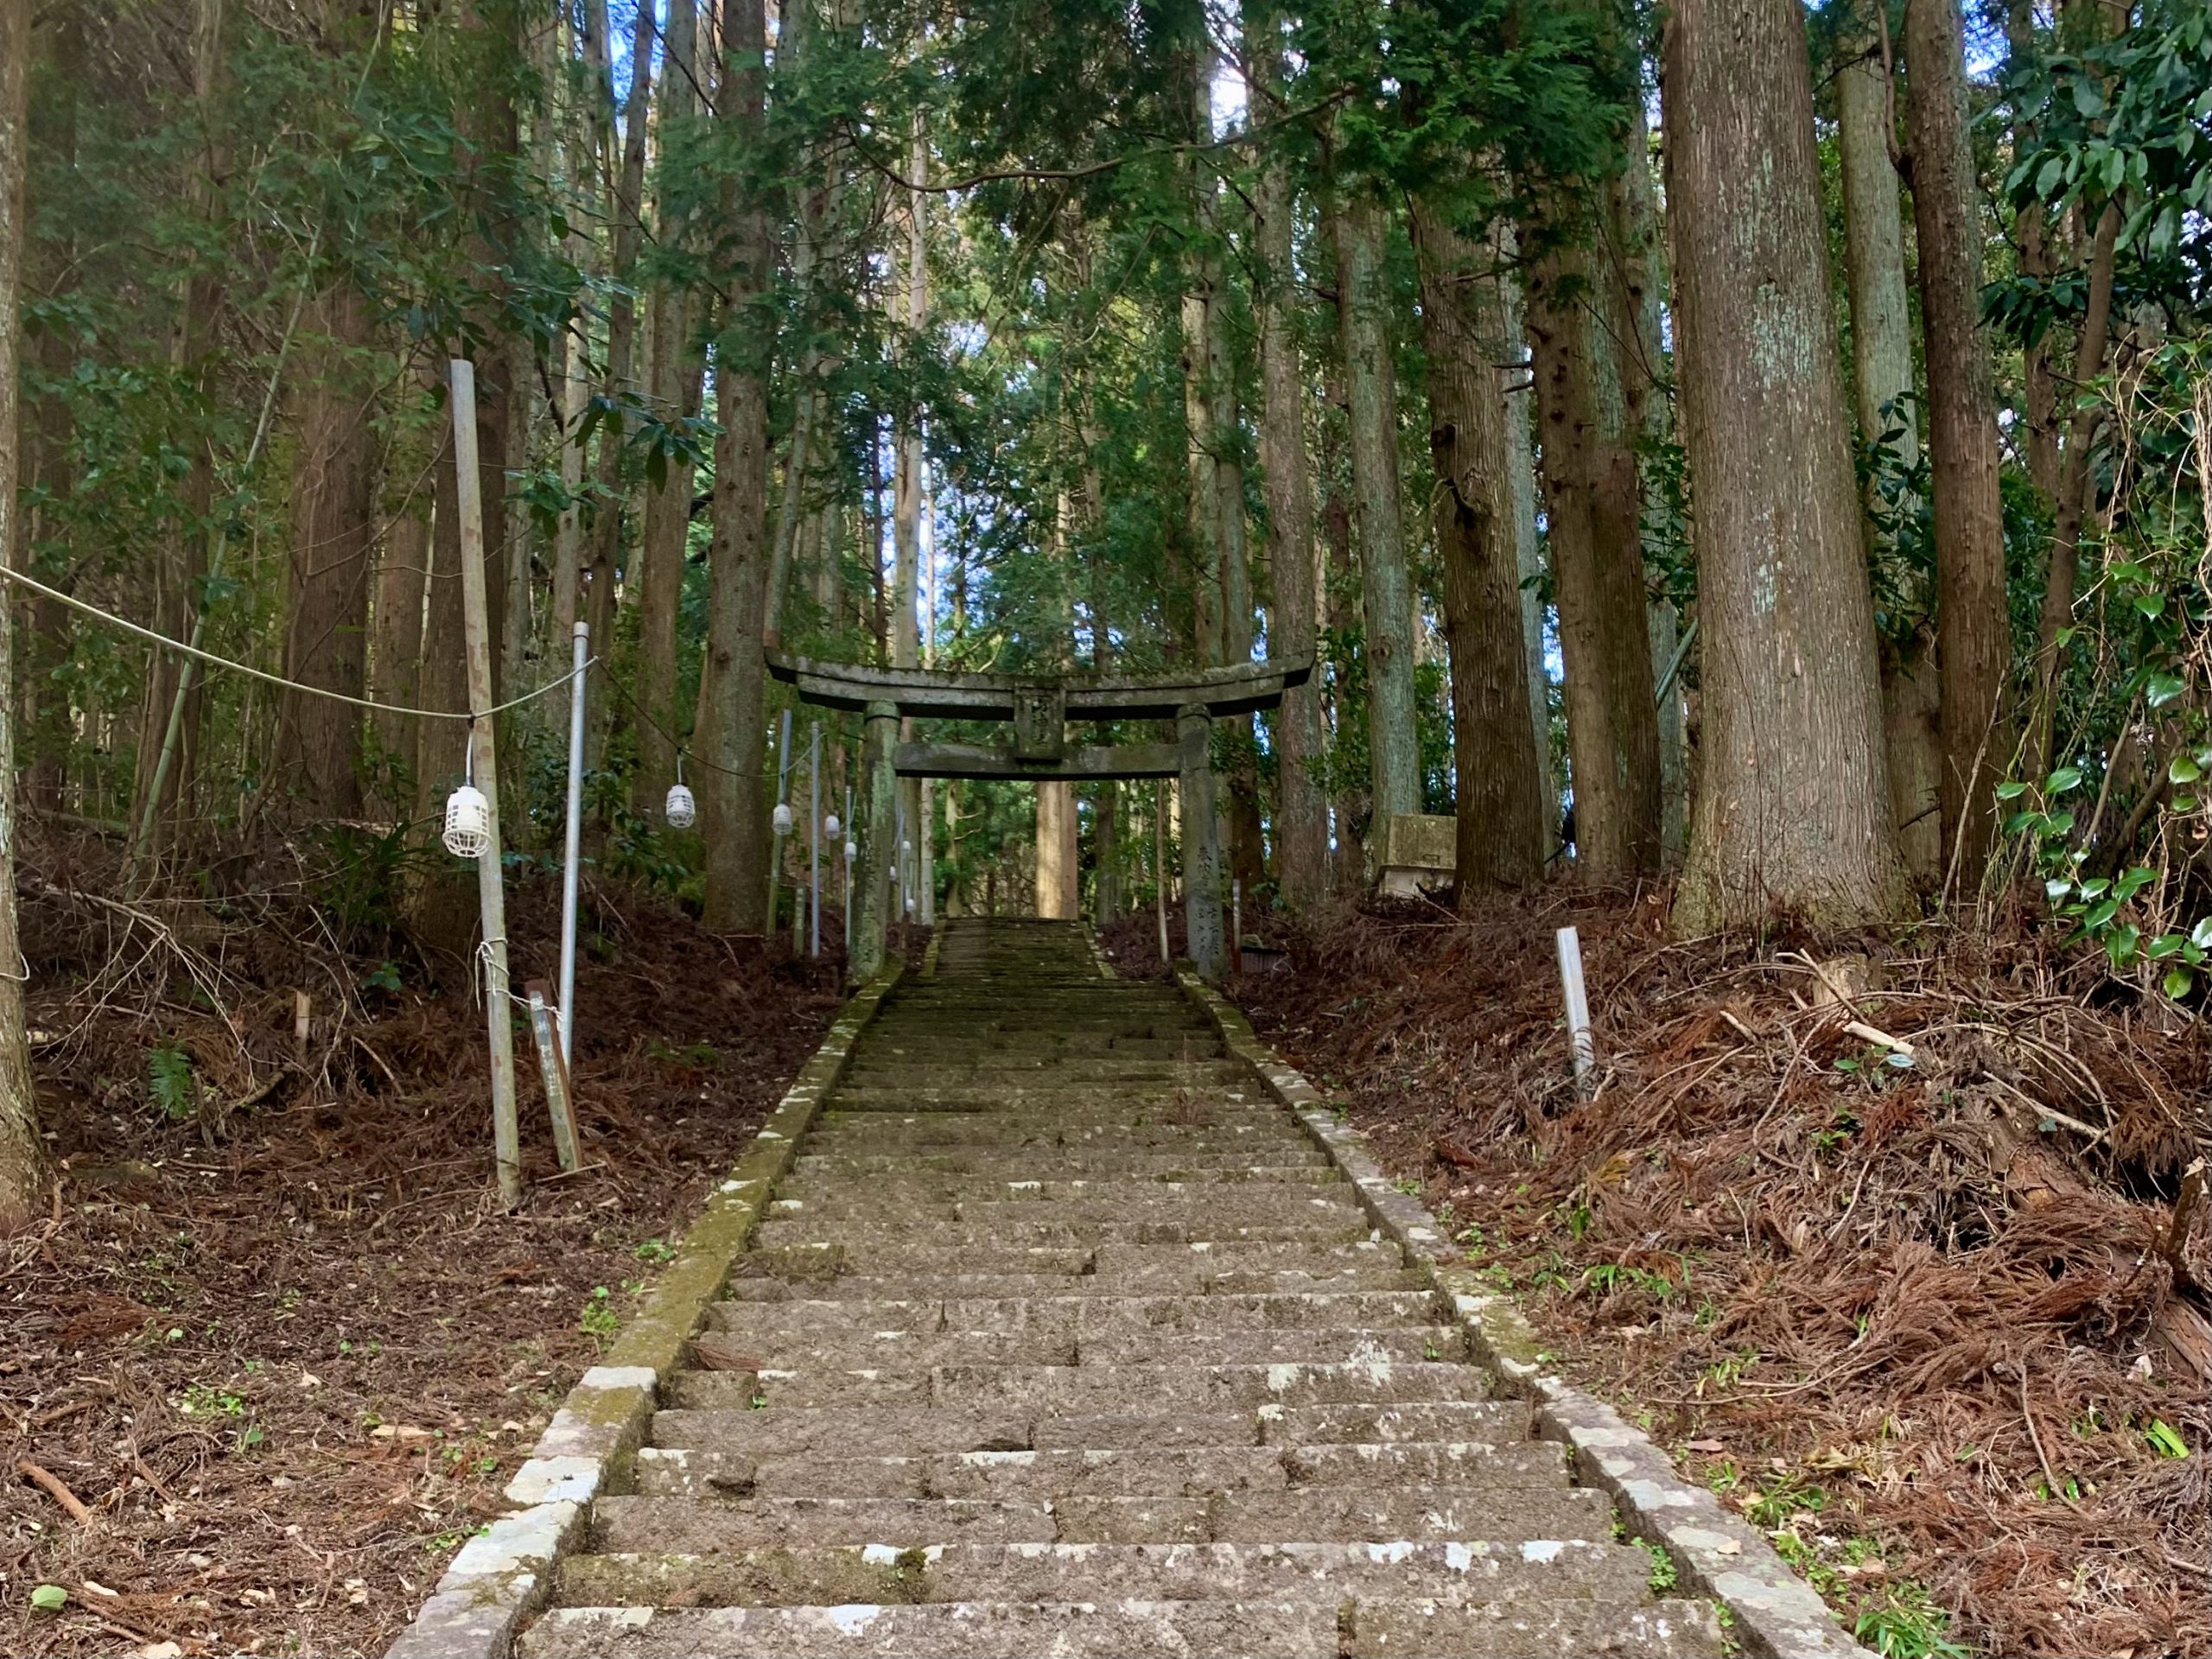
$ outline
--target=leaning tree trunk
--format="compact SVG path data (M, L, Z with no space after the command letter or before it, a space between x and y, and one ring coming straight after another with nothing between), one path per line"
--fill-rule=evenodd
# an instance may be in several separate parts
M1866 445L1886 447L1894 467L1909 472L1918 458L1917 422L1910 400L1915 381L1897 176L1891 153L1894 139L1891 79L1863 24L1840 41L1835 76L1846 270L1852 327L1853 382L1859 430ZM1939 807L1942 782L1941 695L1933 628L1918 619L1928 607L1924 585L1915 578L1904 597L1915 621L1910 633L1883 641L1882 671L1891 808L1908 871L1923 886L1940 880L1943 835ZM1866 524L1870 556L1882 551L1877 518L1888 510L1877 478L1869 478Z
M16 909L15 714L12 688L13 594L0 594L0 1237L28 1225L38 1211L44 1168L26 1031ZM24 183L29 142L29 62L31 48L30 0L0 0L0 560L12 560L16 543L20 434L17 416L22 258L26 236Z
M1462 237L1441 217L1416 202L1414 226L1419 264L1432 448L1436 477L1436 535L1444 570L1445 626L1449 644L1457 808L1457 893L1461 913L1473 913L1496 890L1528 885L1541 878L1545 849L1539 760L1529 710L1508 410L1500 372L1507 359L1503 274L1491 254Z
M1702 639L1701 777L1673 925L1686 935L1761 924L1780 910L1819 925L1844 926L1901 918L1912 905L1888 811L1877 657L1830 290L1802 15L1795 0L1678 0L1665 29L1662 76L1683 434L1692 485Z
M1990 358L1979 327L1982 238L1969 134L1962 25L1956 0L1907 0L1904 27L1923 334L1929 396L1929 433L1937 573L1937 631L1941 665L1942 793L1944 849L1955 852L1957 888L1963 894L1978 888L1996 836L1993 790L2006 745L1998 729L2011 658L1995 404Z
M316 300L309 346L302 353L299 427L293 463L284 656L285 677L299 684L359 697L365 691L370 542L374 476L369 387L359 368L370 331L367 302L350 280L342 277ZM289 688L279 696L276 775L295 810L310 818L348 818L360 813L362 716L357 708Z
M1383 290L1385 219L1381 207L1357 183L1348 183L1338 197L1332 219L1338 257L1341 336L1356 520L1364 593L1363 615L1370 723L1372 824L1379 836L1393 816L1419 813L1421 801L1414 688L1411 589L1403 537L1396 428L1397 399Z
M767 308L772 270L768 222L751 180L727 185L722 204L724 309L715 355L717 419L711 581L699 749L705 763L706 922L710 927L738 932L757 932L765 926L769 834L763 777L766 693L763 637L766 580L767 400L772 331ZM716 118L746 143L759 143L765 124L763 57L766 35L762 0L733 0L727 9Z
M639 802L646 810L657 810L675 778L683 722L677 702L679 620L692 502L693 468L688 461L669 455L646 480L640 555L638 691ZM675 205L682 194L668 149L695 118L692 87L696 33L695 0L670 0L664 33L664 62L658 113L658 236L664 249L679 252L686 242L683 217ZM702 395L702 367L692 338L696 312L687 288L664 276L649 295L651 395L655 415L663 421L690 420L698 413Z

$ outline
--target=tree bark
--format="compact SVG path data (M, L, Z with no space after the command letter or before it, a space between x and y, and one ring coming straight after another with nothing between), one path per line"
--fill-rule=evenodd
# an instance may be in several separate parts
M151 827L151 841L133 847L135 855L157 855L190 810L197 766L204 679L185 677L184 658L158 652L151 661L137 761L131 823ZM201 433L188 436L188 462L179 486L179 525L164 537L156 563L155 627L174 639L188 635L195 610L194 590L207 572L208 549L204 529L213 505L213 469L207 436ZM188 186L194 210L212 238L220 235L218 183L227 164L217 137L218 105L224 87L228 16L228 0L197 0L193 35L194 101L206 148ZM204 262L187 274L172 349L173 361L195 395L205 393L211 380L222 286L219 275ZM161 758L175 728L175 753L164 779Z
M1673 924L1684 935L1759 924L1780 909L1818 925L1845 926L1901 918L1912 902L1889 816L1875 640L1828 279L1803 21L1796 0L1679 0L1665 28L1662 77L1683 432L1694 498L1702 646L1701 783Z
M770 846L763 769L766 698L763 639L766 580L767 398L772 324L766 311L772 273L768 220L751 181L726 185L722 211L725 307L715 354L717 417L711 584L699 749L709 766L704 827L707 842L705 921L723 931L755 932L766 925L766 877ZM753 143L763 142L766 28L762 0L732 0L724 9L724 47L716 117Z
M291 681L359 697L365 690L369 564L374 475L370 389L361 361L370 337L367 302L349 279L341 277L317 298L302 357L299 427L292 473L283 673ZM360 812L361 711L334 700L287 689L279 695L276 773L296 810L310 818L353 817Z
M646 480L639 603L639 799L646 810L657 810L675 778L677 753L684 724L677 702L678 627L691 510L694 470L688 461L669 455L658 481ZM695 0L670 0L664 33L664 70L658 111L658 237L671 252L681 251L687 237L670 149L695 116L692 86L696 32ZM657 416L663 421L692 420L698 412L702 393L701 362L693 340L695 311L686 287L664 275L649 294L651 397Z
M1363 587L1363 639L1368 682L1372 821L1379 830L1391 817L1421 811L1421 793L1413 669L1412 599L1403 536L1396 427L1397 397L1382 285L1386 222L1380 205L1355 183L1341 190L1332 216L1338 257L1341 334L1356 522Z
M1846 273L1851 318L1855 411L1863 442L1887 447L1897 468L1909 471L1918 454L1911 334L1897 170L1891 154L1895 137L1891 78L1862 21L1840 39L1835 74ZM1928 598L1915 579L1903 596L1913 623L1910 632L1894 626L1882 645L1882 677L1891 807L1907 870L1923 886L1940 880L1943 839L1939 805L1943 766L1940 721L1941 694L1933 629L1919 620ZM1876 517L1886 509L1876 481L1869 480L1866 526L1870 559L1881 554Z
M1274 598L1269 632L1271 654L1288 659L1311 659L1316 644L1316 540L1312 480L1305 431L1306 395L1295 329L1298 288L1293 260L1294 196L1287 162L1271 148L1262 160L1255 201L1254 239L1262 398L1259 442L1268 516L1266 555ZM1288 690L1270 728L1276 758L1274 830L1281 901L1294 910L1312 906L1324 893L1327 849L1327 804L1311 772L1325 753L1320 716L1321 677L1318 671L1305 684ZM1269 89L1281 83L1281 55L1268 8L1248 3L1246 21L1248 72Z
M1503 376L1511 369L1500 266L1494 252L1461 237L1440 214L1416 201L1413 227L1419 264L1432 448L1436 478L1435 534L1444 571L1445 626L1449 646L1456 797L1457 894L1461 913L1472 913L1497 889L1522 887L1541 879L1546 853L1538 758L1530 716L1509 421Z
M36 1216L44 1184L43 1160L26 1032L16 909L15 714L12 688L13 595L0 594L0 1237L26 1227ZM25 183L29 143L29 70L32 48L29 0L0 0L0 558L13 562L17 537L19 446L18 393L23 250L27 240Z
M424 600L430 556L429 503L404 503L388 523L378 559L372 604L368 675L369 696L380 703L400 707L416 707L423 657ZM421 756L420 721L402 715L382 713L370 716L375 765L370 772L372 788L365 809L378 818L400 819L412 810L414 801L397 795L397 782L412 779Z
M1533 346L1541 460L1561 645L1578 873L1591 882L1619 883L1658 868L1662 849L1660 756L1643 574L1637 440L1624 382L1635 367L1623 359L1633 319L1623 314L1604 263L1589 241L1593 225L1573 222L1561 204L1535 233L1553 242L1532 268L1524 321Z
M1956 0L1907 0L1904 29L1923 348L1929 387L1929 435L1937 573L1937 639L1941 666L1942 845L1956 851L1958 891L1971 893L1980 884L1996 837L1993 787L2006 745L1997 732L2012 655L2005 587L2004 529L1999 485L1999 442L1991 363L1979 326L1982 238L1969 135L1962 24Z

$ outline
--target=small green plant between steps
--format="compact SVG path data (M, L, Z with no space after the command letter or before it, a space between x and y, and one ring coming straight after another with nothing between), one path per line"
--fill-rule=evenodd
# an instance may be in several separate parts
M1632 1541L1648 1554L1651 1563L1648 1579L1649 1586L1655 1594L1665 1594L1673 1591L1679 1583L1679 1573L1675 1563L1663 1547L1648 1539L1637 1538Z

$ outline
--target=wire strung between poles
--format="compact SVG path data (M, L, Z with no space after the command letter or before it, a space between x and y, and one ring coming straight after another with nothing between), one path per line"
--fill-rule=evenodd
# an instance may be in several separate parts
M474 721L519 707L566 684L601 659L594 656L581 665L527 692L482 711L434 710L387 703L324 688L305 684L219 656L111 613L19 571L0 565L0 579L23 587L162 648L283 688L371 710L419 718Z

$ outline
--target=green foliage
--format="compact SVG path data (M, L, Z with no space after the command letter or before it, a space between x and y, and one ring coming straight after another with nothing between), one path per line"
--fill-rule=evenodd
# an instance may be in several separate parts
M150 1050L148 1059L148 1087L150 1099L169 1122L191 1121L198 1112L202 1090L189 1055L182 1047L164 1045Z
M69 1594L63 1586L44 1582L34 1587L29 1597L29 1605L34 1611L42 1612L59 1612L67 1607Z

